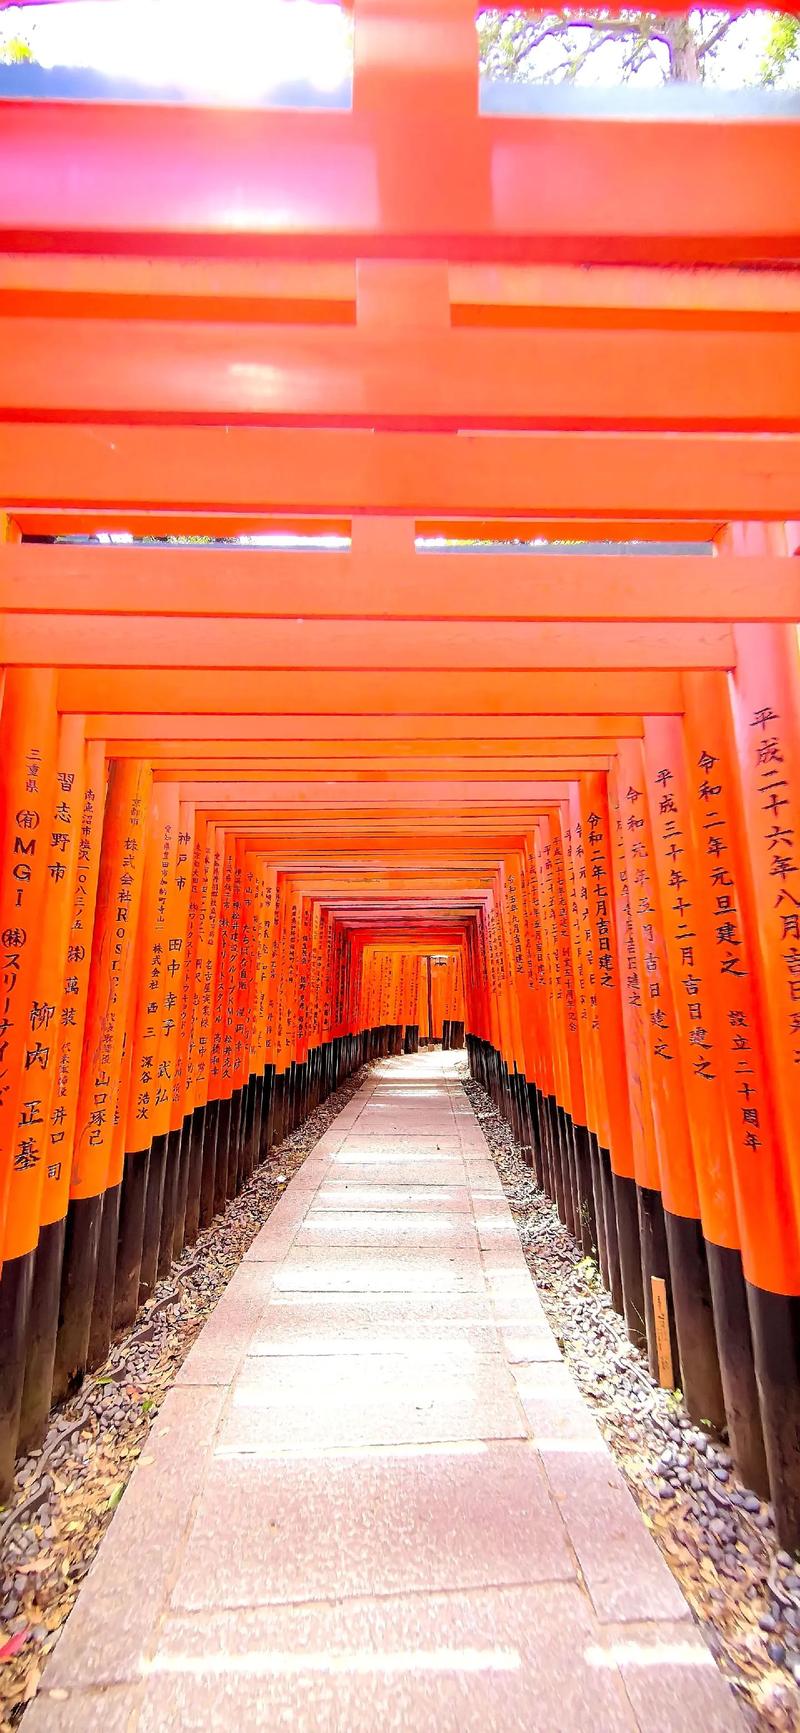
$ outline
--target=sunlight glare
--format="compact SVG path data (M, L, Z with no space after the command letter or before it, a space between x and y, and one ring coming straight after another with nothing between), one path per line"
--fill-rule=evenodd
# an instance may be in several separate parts
M517 1649L460 1649L443 1647L432 1651L414 1650L382 1653L368 1650L285 1653L269 1651L235 1655L223 1652L216 1656L206 1654L202 1656L159 1654L154 1660L143 1663L143 1671L169 1673L227 1673L253 1676L288 1675L310 1673L357 1675L388 1674L510 1672L519 1670L521 1658Z
M622 1666L641 1666L650 1668L655 1665L672 1667L676 1666L707 1669L715 1666L712 1653L701 1645L687 1641L661 1641L657 1635L647 1644L630 1640L611 1644L607 1647L591 1644L585 1651L584 1658L589 1666L601 1668L616 1668Z
M252 100L283 85L304 82L321 92L335 90L347 81L351 69L350 24L340 6L308 0L228 0L224 8L211 0L80 0L67 0L62 4L33 9L10 8L4 15L2 28L29 41L37 62L44 67L79 67L153 87L178 85L208 97L226 97L237 102Z

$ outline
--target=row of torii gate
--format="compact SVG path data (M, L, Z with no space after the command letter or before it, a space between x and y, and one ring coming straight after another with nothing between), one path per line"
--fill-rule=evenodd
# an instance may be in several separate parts
M598 1252L605 1281L657 1377L674 1376L695 1416L727 1429L742 1477L773 1500L785 1544L800 1540L800 567L800 125L789 119L624 121L479 115L474 5L466 0L354 0L354 96L350 113L8 101L0 105L0 609L5 685L0 719L1 1169L0 1474L8 1491L16 1451L40 1440L52 1398L61 1398L281 1135L366 1055L413 1045L421 1022L419 957L442 960L437 1016L493 1092L577 1238ZM334 538L334 546L140 545L142 536L229 538L275 533ZM102 530L134 536L135 545L55 543ZM520 546L535 537L576 547L546 555Z

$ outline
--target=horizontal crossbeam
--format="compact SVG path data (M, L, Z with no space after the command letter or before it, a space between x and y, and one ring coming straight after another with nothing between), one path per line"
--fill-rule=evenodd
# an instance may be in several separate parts
M411 426L450 431L471 427L642 430L798 431L800 419L796 382L800 374L800 332L785 327L776 313L774 329L703 330L552 327L543 329L430 328L391 323L349 327L280 326L115 319L0 318L0 414L30 418L243 421L398 429Z
M800 435L692 435L557 433L468 433L450 437L437 434L253 427L155 427L10 423L0 420L0 496L9 510L25 512L46 507L96 512L92 527L102 530L104 510L119 515L149 508L155 532L159 513L203 511L213 517L232 512L352 515L353 511L462 519L579 516L598 518L781 519L797 516Z
M478 116L474 89L472 113L424 104L411 85L405 114L386 104L351 113L197 110L183 107L35 102L3 104L0 233L4 245L41 249L42 238L60 250L90 251L100 246L153 253L264 254L333 258L378 251L398 256L554 258L597 261L694 263L796 258L800 227L800 139L791 120L748 118L721 126L698 121L623 120Z
M542 555L517 549L415 552L413 522L355 520L353 549L324 551L170 547L46 546L35 544L0 544L0 610L13 616L50 616L52 633L60 633L64 619L86 616L90 635L94 616L138 616L289 620L494 620L555 622L793 620L800 617L800 563L790 558L683 555Z

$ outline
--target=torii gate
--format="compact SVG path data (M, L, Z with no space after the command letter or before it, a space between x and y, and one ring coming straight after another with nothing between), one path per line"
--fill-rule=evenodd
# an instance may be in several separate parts
M725 1423L744 1478L771 1492L784 1541L800 1538L800 1174L795 1137L800 1011L800 674L797 654L800 382L800 131L795 120L583 120L480 115L474 4L462 0L355 0L352 111L310 113L19 101L0 104L0 541L3 662L0 906L6 989L0 1107L5 1262L0 1287L1 1480L7 1486L16 1447L40 1437L51 1398L106 1351L110 1333L282 1132L364 1055L399 1043L417 1023L412 963L435 948L458 960L472 1063L503 1106L567 1223L590 1250L656 1375L666 1375L656 1299L665 1295L671 1355L692 1413ZM212 538L291 532L297 547L54 546L51 538L99 532ZM619 544L620 552L536 554L534 538ZM322 532L347 541L326 551L302 543Z

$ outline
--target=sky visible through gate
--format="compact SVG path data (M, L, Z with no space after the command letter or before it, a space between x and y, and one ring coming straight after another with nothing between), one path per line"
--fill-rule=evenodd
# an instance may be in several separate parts
M352 61L350 20L337 5L319 5L311 0L227 0L223 9L212 0L72 0L63 5L10 9L0 15L0 45L15 38L29 44L38 63L45 67L68 66L85 68L147 84L178 84L239 101L258 97L263 89L305 79L317 91L334 90L349 79Z
M242 103L268 99L270 91L304 82L321 95L346 88L351 74L352 44L350 19L338 6L309 0L228 0L223 9L214 0L84 0L65 0L64 4L9 8L0 14L0 58L6 46L19 41L30 47L34 61L43 68L74 67L148 86L179 86L208 98ZM775 14L754 12L739 20L724 39L706 73L706 84L722 90L745 89L763 84L763 64ZM591 56L575 81L582 86L613 86L620 82L621 45L610 43ZM562 46L548 40L536 53L536 80L547 84L563 56ZM642 66L629 82L643 89L660 85L664 74L655 58ZM800 88L800 58L793 58L778 81L783 88Z

